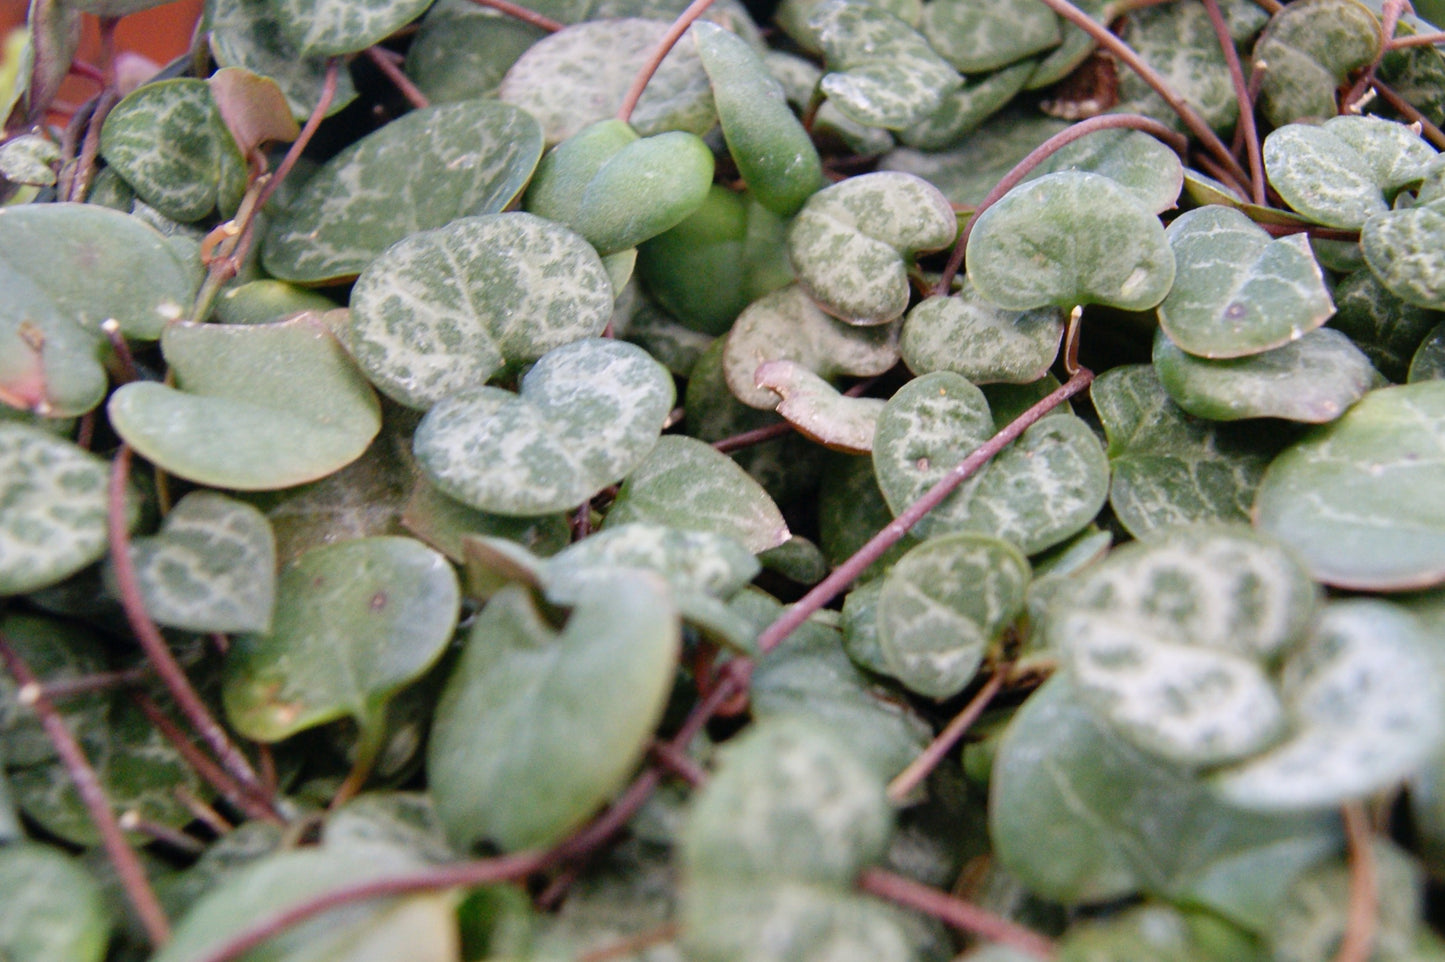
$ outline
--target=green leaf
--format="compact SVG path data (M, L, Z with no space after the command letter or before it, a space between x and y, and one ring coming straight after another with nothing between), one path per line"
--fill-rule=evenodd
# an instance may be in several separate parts
M910 147L931 151L946 149L969 142L968 135L975 132L987 119L1005 107L1022 89L1036 67L1036 61L1025 60L989 74L948 94L939 108L927 117L898 133L898 139Z
M968 272L981 296L1002 307L1021 311L1051 305L1068 309L1081 304L1104 304L1130 310L1143 310L1157 305L1169 291L1175 276L1174 258L1157 217L1138 204L1130 192L1106 176L1078 171L1063 171L1016 186L978 218L967 245ZM1088 245L1077 244L1078 237L1092 238Z
M1209 908L1256 930L1266 930L1298 871L1338 848L1341 833L1333 815L1279 815L1252 813L1224 805L1196 776L1141 753L1084 708L1069 674L1062 671L1037 691L1014 717L999 744L990 784L989 833L999 861L1032 891L1045 898L1072 904L1109 901L1142 891Z
M49 962L62 959L72 962L98 962L104 957L112 923L105 896L100 884L74 860L51 846L29 843L0 847L0 953L11 962Z
M478 100L414 110L342 150L313 175L267 230L261 257L267 271L278 278L309 284L330 283L354 277L378 254L410 234L443 226L460 217L496 213L507 207L526 185L541 154L542 140L535 121L525 113L504 104ZM398 184L426 185L398 206L393 189Z
M1336 602L1326 608L1303 645L1285 663L1280 671L1279 690L1291 720L1291 736L1262 755L1216 772L1211 781L1222 797L1237 805L1265 810L1295 810L1330 807L1387 789L1415 771L1439 750L1445 738L1445 718L1440 711L1445 692L1431 640L1407 611L1371 598Z
M401 520L407 530L460 564L464 559L463 541L468 536L503 538L516 543L541 556L549 556L567 545L570 539L570 531L565 513L533 518L515 518L478 511L444 495L420 475L404 508Z
M133 539L130 552L147 614L164 625L200 632L268 631L271 624L275 592L276 546L270 523L258 509L212 491L194 491L182 498L167 515L157 536Z
M432 103L447 103L494 95L505 73L526 50L546 35L546 30L464 0L443 0L433 4L423 18L407 49L405 73Z
M377 387L399 403L425 411L450 394L472 387L568 343L602 333L613 310L613 291L605 270L593 248L569 229L530 214L515 212L458 219L444 227L409 235L367 265L352 290L350 323L342 334L350 352Z
M1237 358L1281 347L1322 325L1335 310L1319 267L1303 234L1274 239L1240 212L1228 207L1212 205L1186 212L1173 222L1166 233L1176 264L1175 283L1157 309L1162 330L1183 351L1206 358Z
M1295 121L1320 121L1338 114L1335 94L1348 72L1373 62L1381 53L1380 24L1367 7L1355 0L1304 0L1274 14L1253 48L1252 60L1262 64L1259 106L1271 126L1280 127Z
M49 616L10 611L0 617L0 632L37 675L48 683L65 683L106 670L108 666L106 643L90 629ZM58 756L39 719L31 707L21 704L18 685L8 670L0 679L0 757L0 761L11 768L41 765L55 761ZM63 711L72 730L91 730L103 725L110 701L104 692L85 692L63 702Z
M1081 697L1127 739L1141 749L1182 765L1201 767L1249 758L1275 741L1285 731L1286 713L1269 676L1269 666L1302 637L1314 614L1318 591L1284 547L1242 525L1195 525L1152 532L1146 538L1115 550L1102 562L1087 569L1046 621L1045 634L1071 667Z
M195 289L190 274L160 234L129 215L97 206L59 203L22 205L0 209L0 284L7 294L0 302L0 402L51 417L79 415L94 408L104 397L107 380L100 356L107 347L100 325L112 317L126 336L152 341L166 325L183 315Z
M443 492L479 510L508 515L536 516L577 507L605 487L622 480L649 455L673 404L675 392L670 373L637 346L608 340L584 339L550 351L522 378L520 395L499 388L481 387L460 391L433 407L418 427L413 444L420 467Z
M879 169L910 173L931 183L953 203L966 207L977 206L1000 179L1031 151L1045 140L1069 126L1066 121L1015 108L1000 112L960 143L945 150L929 151L901 148L885 154L879 162Z
M912 26L881 7L861 0L824 0L811 8L806 27L815 32L825 53L829 72L821 79L820 88L844 115L861 124L897 130L912 126L938 109L945 94L962 85L963 79Z
M625 480L607 517L608 527L642 520L686 530L710 532L735 538L755 554L786 542L792 535L778 508L763 488L725 455L699 441L678 434L661 437L646 458Z
M152 957L152 962L194 962L213 954L223 944L262 919L354 884L415 871L424 866L412 855L390 845L372 844L351 847L313 847L275 852L235 871L196 901L176 923L171 940ZM452 895L444 891L416 894L349 902L288 928L249 954L254 958L371 962L403 955L415 962L454 962L459 951Z
M903 361L916 375L950 370L977 384L997 382L1028 384L1044 376L1056 357L1064 328L1060 310L1052 307L1020 312L999 308L981 297L966 275L961 290L947 297L930 296L908 312L901 330L899 348Z
M245 189L246 162L221 117L206 81L180 78L144 85L122 99L106 117L99 144L106 162L120 173L144 201L172 219L189 222L201 219L221 202L231 210Z
M302 57L338 55L356 52L378 43L420 15L430 5L430 0L270 0L283 32L297 48Z
M1408 126L1374 117L1341 115L1319 125L1291 124L1272 131L1264 141L1263 155L1270 184L1292 208L1319 223L1346 229L1360 229L1371 216L1389 211L1389 201L1401 187L1421 180L1428 172L1437 152Z
M56 169L61 161L59 145L39 134L23 134L0 145L0 175L12 184L22 184L32 186L49 186L55 184L57 179Z
M223 693L228 720L246 737L271 743L340 717L352 717L365 735L382 727L387 705L400 690L420 678L441 656L457 623L460 601L457 577L443 556L410 538L384 537L350 540L316 548L284 567L279 577L275 617L269 631L237 635L226 657Z
M719 336L727 332L744 308L756 300L793 280L784 249L785 222L747 195L713 184L701 206L678 225L638 246L637 272L653 301L690 331ZM640 305L626 326L630 336L637 329L647 307Z
M176 475L203 484L239 490L271 490L322 478L360 457L380 428L379 406L375 396L340 344L312 314L277 324L242 326L174 324L164 333L161 346L177 382L175 389L155 382L131 382L113 393L107 409L115 431L144 457Z
M759 388L774 391L783 398L775 409L803 435L832 449L855 454L871 452L877 419L884 405L882 399L849 397L840 393L823 379L803 366L791 361L768 361L756 368L755 381Z
M1429 586L1445 580L1445 509L1435 495L1445 478L1445 383L1433 381L1372 391L1335 422L1316 428L1278 457L1262 480L1253 510L1257 525L1295 549L1315 579L1336 586L1368 590L1396 590Z
M1123 128L1099 130L1081 137L1061 147L1030 172L1024 182L1062 171L1081 171L1106 176L1131 193L1138 204L1150 211L1161 213L1176 206L1184 180L1184 170L1177 153L1155 137L1138 130Z
M1333 294L1337 309L1329 325L1344 332L1383 375L1393 382L1404 382L1412 358L1427 333L1443 319L1439 313L1403 301L1388 290L1368 267L1362 267L1337 282Z
M1169 89L1197 112L1212 129L1224 131L1234 126L1238 116L1238 102L1227 62L1205 7L1199 4L1176 4L1129 11L1121 35L1138 56L1159 74ZM1147 116L1182 130L1178 115L1169 104L1132 69L1118 72L1118 103L1113 109ZM1242 40L1258 31L1258 23L1243 36L1235 35ZM1250 68L1247 61L1243 68L1247 74ZM1229 4L1236 10L1244 4Z
M1431 380L1445 380L1445 321L1431 331L1420 345L1411 362L1408 375L1409 383Z
M788 230L788 251L800 284L829 313L851 324L870 325L887 323L903 315L911 295L907 273L917 252L941 249L952 242L957 232L957 220L946 198L927 182L911 175L895 172L879 172L850 178L814 194L794 219ZM841 3L845 0L825 0L829 3Z
M219 66L244 68L273 80L280 86L294 118L307 118L319 102L324 83L328 58L323 55L303 55L296 43L287 36L273 0L206 0L204 24L209 30L209 46ZM356 100L357 93L348 70L342 68L338 73L335 95L327 111L329 117Z
M1255 425L1235 427L1200 420L1178 409L1161 382L1158 374L1150 365L1124 365L1105 372L1093 384L1090 395L1107 434L1112 477L1109 495L1110 505L1124 528L1137 537L1163 526L1207 520L1246 521L1260 477L1283 443Z
M1061 413L1043 419L1029 429L913 527L921 538L954 531L972 531L1007 539L1031 555L1069 537L1089 523L1107 498L1108 472L1103 450L1083 420ZM878 422L872 459L880 488L895 514L905 509L996 432L995 422L981 390L952 372L935 372L910 381L891 398Z
M1367 220L1361 232L1361 246L1368 265L1384 287L1406 302L1435 310L1445 309L1445 255L1441 255L1441 243L1445 238L1445 202L1436 202L1417 207L1382 213Z
M770 76L760 58L744 40L712 24L700 21L693 30L698 52L710 80L727 148L749 190L764 207L783 218L793 216L811 194L824 185L820 158L807 133L788 106L781 85Z
M536 118L548 144L564 141L591 125L615 116L633 79L655 50L671 24L665 20L625 16L608 19L593 19L567 27L536 42L508 70L496 95L504 102L517 106ZM685 131L700 136L712 129L718 118L707 75L700 62L696 46L684 38L668 54L633 111L629 121L639 135L648 137L668 131Z
M831 457L823 474L818 501L821 546L830 564L836 566L848 559L877 531L883 528L892 518L892 513L879 487L870 458L836 455ZM872 579L885 571L920 540L909 533L902 538L860 576L861 581Z
M767 361L793 361L830 380L846 375L865 377L883 374L898 361L897 329L890 326L855 326L841 322L822 311L799 286L791 285L758 299L739 315L722 349L722 372L731 393L746 405L765 410L774 409L782 397L773 390L759 386L755 377L759 365Z
M1005 4L993 4L980 0L936 0L924 5L921 31L935 51L962 73L979 74L995 71L1057 45L1061 41L1060 21L1050 8L1036 0L1021 0Z
M879 646L888 671L911 690L934 699L945 699L962 691L973 677L988 648L1022 611L1031 572L1025 556L1011 543L971 532L934 537L905 554L885 576L877 602L876 622Z
M0 421L0 596L25 593L59 582L104 555L108 548L107 515L107 483L110 465L84 450L39 428L8 421Z
M1330 956L1346 937L1351 880L1350 869L1341 858L1322 861L1300 875L1290 889L1274 925L1265 934L1275 960L1279 962L1306 962ZM1423 929L1421 911L1424 895L1419 869L1415 861L1386 838L1372 838L1366 856L1374 865L1376 919L1372 943L1376 957L1388 959L1432 958L1417 951L1415 944L1417 931Z
M466 850L487 839L507 850L550 845L569 835L620 789L647 746L669 693L679 650L679 623L663 581L647 573L623 573L581 593L564 628L557 633L536 609L527 589L509 586L492 599L476 622L438 705L428 751L430 789L453 844Z
M1195 416L1220 421L1261 417L1275 417L1313 423L1332 421L1375 386L1380 378L1368 359L1344 333L1331 328L1319 328L1284 346L1249 356L1225 360L1209 360L1185 354L1162 330L1156 334L1153 351L1154 365L1168 393L1182 409Z
M904 930L905 917L878 900L853 894L849 890L785 881L761 889L751 883L707 879L695 882L684 892L682 944L689 958L704 962L792 962L821 959L879 962L907 962L916 956Z
M685 830L682 855L690 877L704 881L749 882L760 886L789 880L845 889L862 868L882 857L892 830L892 815L879 778L857 759L846 743L816 721L783 717L760 723L722 750L718 771L696 798Z
M612 119L593 124L559 144L541 162L524 201L531 212L574 228L604 255L620 253L679 225L707 200L715 166L711 152L697 135L675 130L642 139L623 121Z

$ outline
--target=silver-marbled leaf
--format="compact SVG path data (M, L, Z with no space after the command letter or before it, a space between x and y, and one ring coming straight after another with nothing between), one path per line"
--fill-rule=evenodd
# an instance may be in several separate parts
M440 228L409 235L366 266L352 290L350 322L342 333L349 350L377 387L399 403L424 410L459 390L488 382L495 375L572 341L600 335L612 313L614 292L596 251L573 231L532 214L513 212L460 219Z
M883 324L902 316L907 307L911 292L907 273L917 252L941 249L952 242L958 230L957 218L946 198L924 179L900 172L877 172L847 179L812 195L788 227L788 252L800 284L823 309L846 322L862 325Z
M924 5L920 29L934 50L960 72L971 74L989 73L1056 46L1061 40L1060 18L1039 0L1018 0L1008 3L991 3L986 0L933 0Z
M615 116L635 75L656 49L671 24L663 20L624 16L574 24L546 37L529 48L507 72L498 89L498 97L535 117L548 144L560 142L596 122ZM629 119L634 128L643 138L676 129L702 136L718 122L708 77L693 42L688 39L675 45L654 76Z
M1445 256L1441 246L1445 236L1445 200L1416 207L1384 212L1369 218L1361 232L1361 246L1367 263L1382 285L1399 298L1411 304L1435 310L1445 310Z
M542 140L536 121L519 109L492 101L474 100L416 110L393 121L338 153L310 178L267 230L261 258L268 272L281 279L316 285L354 277L379 253L412 233L442 226L463 216L497 213L507 206L525 186L541 156Z
M607 486L622 480L649 455L676 396L670 373L637 346L603 339L581 339L546 353L521 381L519 395L499 388L475 387L453 394L431 409L418 427L413 444L421 469L443 492L477 509L505 515L541 515L576 507Z
M1438 750L1445 737L1445 688L1431 640L1409 612L1376 599L1353 599L1328 605L1303 646L1288 658L1280 671L1280 691L1291 721L1290 736L1268 752L1217 772L1210 781L1223 798L1235 805L1270 811L1292 811L1331 807L1387 789L1415 771Z
M1108 468L1103 449L1087 425L1072 415L1060 413L1042 419L964 483L912 529L921 537L956 531L979 532L1012 541L1029 555L1068 538L1089 523L1107 498ZM879 419L872 457L880 488L895 515L904 510L995 433L996 427L983 392L959 375L947 371L928 374L909 382L890 399Z
M1184 169L1177 153L1158 139L1144 132L1128 128L1098 130L1065 144L1025 176L1025 183L1055 172L1073 170L1099 174L1107 177L1131 193L1137 202L1147 210L1160 214L1175 207L1184 183Z
M1369 360L1344 333L1328 327L1315 329L1287 345L1250 356L1223 360L1211 360L1184 353L1162 330L1156 334L1152 361L1166 390L1179 407L1190 414L1216 421L1269 417L1312 423L1332 421L1381 380Z
M1044 376L1056 358L1064 328L1062 312L1053 306L1022 312L1000 308L980 297L966 274L961 289L948 297L929 296L907 313L900 333L899 348L903 361L917 375L943 370L956 372L976 384L999 382L1028 384Z
M1389 202L1401 187L1424 178L1438 152L1406 125L1370 116L1339 116L1320 124L1289 124L1271 132L1264 141L1263 156L1270 184L1293 209L1321 224L1347 229L1359 229L1372 216L1389 210Z
M1162 330L1184 351L1207 358L1235 358L1281 347L1323 324L1335 309L1321 271L1302 233L1274 239L1239 210L1214 204L1192 210L1178 217L1165 232L1176 262L1174 283L1157 309Z
M946 699L963 690L974 676L988 648L1022 611L1032 570L1023 554L1012 543L976 533L957 533L930 538L904 555L885 576L877 599L876 624L878 644L889 673L911 690L934 699Z
M350 54L376 44L419 16L430 4L430 0L270 0L282 30L303 57Z
M132 540L131 554L142 599L150 616L163 625L199 632L267 631L271 624L276 582L276 546L270 523L259 509L212 491L195 491L182 498L166 516L157 535Z
M1373 62L1381 55L1381 30L1378 20L1365 4L1352 0L1307 0L1289 6L1272 16L1254 46L1252 57L1260 76L1259 107L1266 119L1277 128L1296 121L1320 121L1337 115L1336 91L1350 71Z
M783 398L775 409L803 435L831 449L854 454L871 452L877 419L884 405L882 399L849 397L840 393L826 381L805 367L791 361L767 361L757 368L754 379L759 387L775 392Z
M212 0L206 4L205 20L211 52L221 67L241 67L271 79L280 86L294 117L306 119L319 103L325 80L328 58L323 55L303 55L297 45L285 34L272 0ZM341 69L338 73L335 93L326 114L331 115L347 106L358 96L348 70Z
M896 130L909 127L936 111L946 93L962 85L963 77L933 49L916 29L882 7L860 0L825 0L813 6L807 18L807 28L815 32L825 53L828 71L820 81L820 88L844 115L862 124Z
M1188 525L1159 531L1121 548L1079 574L1075 586L1049 612L1044 630L1050 644L1063 655L1085 701L1135 746L1177 764L1200 767L1242 760L1268 747L1286 731L1286 714L1270 674L1271 665L1301 639L1315 614L1317 591L1306 573L1283 546L1243 525Z

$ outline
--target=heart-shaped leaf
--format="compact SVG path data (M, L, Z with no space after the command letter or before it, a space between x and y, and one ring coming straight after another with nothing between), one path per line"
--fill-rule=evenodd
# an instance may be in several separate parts
M1104 304L1130 310L1143 310L1157 305L1169 291L1175 276L1175 260L1157 217L1137 203L1132 194L1107 176L1079 171L1061 171L1018 185L979 217L967 243L967 270L981 296L1002 307L1021 311L1051 305L1068 309L1081 304ZM1080 237L1090 237L1090 244L1077 243Z
M1388 603L1368 598L1338 602L1327 607L1302 647L1287 660L1280 671L1280 692L1292 723L1292 736L1266 753L1216 773L1211 782L1226 800L1238 805L1266 810L1295 810L1333 806L1389 788L1424 764L1445 740L1445 719L1440 710L1445 693L1431 641L1410 614Z
M999 382L1028 384L1044 376L1057 355L1064 327L1061 311L1053 307L1020 312L999 308L982 298L966 275L962 289L949 297L930 296L910 310L901 329L899 348L902 358L912 372L922 374L943 370L956 372L976 384Z
M420 15L429 5L429 0L269 0L285 35L297 47L301 57L339 55L356 52L378 43Z
M1445 309L1445 259L1440 245L1445 238L1445 200L1421 206L1378 214L1366 222L1361 232L1361 244L1366 261L1383 286L1405 302L1435 310Z
M1230 75L1230 68L1204 5L1181 4L1164 7L1129 10L1121 35L1143 61L1161 75L1173 94L1186 102L1212 128L1223 131L1234 126L1238 116L1238 101ZM1171 106L1132 69L1118 72L1117 111L1142 114L1179 128L1179 118ZM1230 4L1224 16L1235 44L1247 43L1269 19L1261 8Z
M1089 523L1107 498L1108 469L1103 450L1085 423L1072 415L1055 414L1034 425L915 526L913 532L922 537L953 531L972 531L1010 540L1030 555L1065 539ZM879 485L895 515L914 502L964 458L990 438L997 430L986 399L979 389L953 372L935 372L910 381L890 399L878 422L872 459Z
M780 511L764 489L728 457L704 443L685 436L667 435L659 439L644 462L628 476L607 516L607 526L645 521L685 530L712 532L735 538L756 554L786 542L792 536Z
M224 123L207 82L187 77L143 85L118 103L106 117L101 136L101 152L110 166L115 167L142 199L168 217L184 222L197 221L221 204L223 210L233 211L246 187L246 162Z
M1335 422L1316 428L1274 460L1261 483L1253 510L1257 525L1297 551L1313 577L1327 584L1366 590L1396 590L1429 586L1445 580L1445 507L1435 495L1445 480L1445 384L1433 381L1372 391Z
M603 488L624 478L645 459L657 440L676 395L670 373L637 346L608 340L584 339L549 352L522 378L520 394L489 387L472 388L450 396L430 411L415 431L414 447L420 467L442 491L474 508L499 514L536 516L576 507Z
M302 55L297 45L287 37L272 0L228 0L223 3L209 3L206 10L209 44L214 57L221 67L240 67L275 81L281 88L294 117L307 118L318 103L324 85L328 58L323 55ZM334 114L353 101L357 94L348 70L339 70L335 93L327 113Z
M564 344L601 333L612 313L613 291L603 265L590 245L570 230L531 214L518 212L460 219L435 230L416 233L394 245L367 266L353 288L351 321L343 334L349 350L377 387L402 404L424 410L451 394L476 385Z
M1208 520L1239 521L1247 519L1259 479L1284 442L1253 425L1246 430L1202 420L1185 413L1173 401L1150 365L1127 365L1105 372L1093 384L1090 396L1106 431L1112 476L1109 497L1111 507L1125 529L1137 537L1163 526Z
M381 426L379 405L374 393L339 343L315 315L304 315L283 323L245 326L176 324L166 329L161 346L177 382L175 388L152 382L131 382L113 393L107 408L113 428L141 455L172 473L198 483L240 490L267 490L291 486L326 476L361 456Z
M675 227L704 204L715 170L711 152L698 136L677 130L640 139L632 128L616 118L591 125L557 146L541 161L526 197L526 206L536 214L572 227L605 255L619 253Z
M1262 63L1259 105L1268 122L1278 128L1295 121L1319 121L1337 115L1336 91L1350 71L1374 62L1381 54L1381 28L1374 14L1363 4L1352 0L1307 0L1276 12L1254 45L1253 62Z
M42 962L49 959L64 959L70 962L99 962L104 957L112 924L102 886L79 862L51 846L28 842L0 847L0 953L15 962Z
M793 361L767 361L756 369L755 380L759 387L775 392L783 398L775 409L805 436L832 449L855 454L871 452L877 419L885 403L881 399L848 397L840 393L815 373Z
M966 141L968 135L974 132L990 117L1005 107L1021 91L1034 70L1037 61L1025 60L979 78L974 83L968 83L947 95L938 109L927 117L898 133L898 140L911 147L926 151L945 150Z
M512 586L497 594L478 617L439 703L427 753L430 789L452 842L465 850L486 839L508 850L553 844L576 828L620 788L647 746L670 691L681 641L677 616L662 580L648 573L622 572L582 593L560 633L547 623L525 588Z
M564 141L590 125L615 115L634 76L653 54L671 25L666 20L614 15L606 19L587 19L541 39L527 50L505 74L497 97L526 111L538 121L548 144ZM629 118L637 133L646 137L669 131L685 131L702 136L718 122L709 82L694 44L684 39L669 52Z
M867 377L882 374L898 361L897 332L893 327L872 326L862 327L844 324L820 310L800 287L793 285L767 295L750 305L738 318L726 340L721 359L723 376L734 396L751 407L770 410L780 402L780 394L758 384L755 377L758 366L767 361L792 361L806 367L826 380L848 375Z
M384 732L385 708L400 690L418 679L438 660L450 640L458 619L460 596L456 574L443 556L411 538L385 537L344 541L314 549L283 568L278 582L275 618L268 632L237 635L226 658L222 693L228 719L244 736L271 743L337 718L352 717L366 738Z
M975 533L961 533L932 538L905 554L884 578L877 601L876 626L878 641L887 671L911 690L936 700L950 697L965 689L984 657L986 650L1022 611L1032 570L1023 554L1011 543Z
M1413 357L1409 368L1408 379L1410 383L1431 380L1445 380L1445 321L1433 329L1422 342Z
M100 324L113 317L127 336L152 341L166 324L184 315L195 287L190 273L160 234L133 217L95 205L57 204L18 205L0 210L0 282L6 294L0 301L0 402L48 416L74 416L92 409L103 399L108 381L100 359L105 343Z
M132 541L132 560L147 613L161 624L199 632L267 631L271 624L275 591L276 547L271 527L265 516L254 507L211 491L195 491L182 498L166 517L158 535Z
M1188 353L1209 358L1235 358L1280 347L1323 324L1335 310L1320 269L1303 234L1274 239L1237 209L1213 205L1188 211L1173 222L1166 233L1176 264L1175 282L1158 308L1160 324L1172 342Z
M896 130L908 127L938 110L944 95L962 85L963 79L913 27L882 7L860 0L824 0L813 7L806 24L815 33L825 53L829 72L821 79L820 88L844 115L862 124Z
M83 449L40 428L8 421L0 421L0 596L26 593L62 580L101 557L107 551L107 493L108 464Z
M792 217L811 194L824 186L820 158L807 133L789 108L780 85L768 73L760 58L744 40L712 24L699 21L693 32L698 52L709 77L727 147L750 191L764 207L781 217Z
M475 100L412 111L340 151L313 176L268 229L261 258L268 272L279 278L309 284L329 283L354 277L378 254L410 234L444 225L462 216L498 213L525 187L541 154L542 139L535 121L523 111L493 101ZM398 207L390 187L398 183L424 184L427 188Z
M1025 702L1000 741L990 783L989 834L1000 862L1035 894L1067 903L1097 903L1125 897L1141 890L1186 903L1206 906L1251 928L1266 929L1274 923L1275 912L1299 872L1340 845L1339 821L1331 815L1281 815L1250 813L1224 804L1196 777L1137 750L1083 705L1070 674L1061 671Z
M1341 115L1319 125L1291 124L1271 132L1265 140L1263 154L1269 181L1291 207L1320 224L1358 230L1371 216L1389 210L1389 201L1400 188L1425 177L1437 152L1407 126L1375 117Z
M993 4L980 0L936 0L924 5L921 30L933 48L956 69L967 74L982 74L992 72L1057 45L1061 41L1060 21L1057 15L1044 4L1033 0L1003 4Z
M880 159L879 169L910 173L931 183L953 203L965 207L977 206L1001 178L1031 151L1045 140L1068 126L1066 121L1015 108L1001 111L960 143L942 150L920 145L923 149L900 148L887 153Z
M1178 406L1192 415L1218 421L1265 417L1317 423L1333 420L1378 383L1379 376L1366 357L1342 331L1321 327L1284 346L1249 356L1227 360L1205 360L1183 352L1161 331L1156 334L1152 358L1161 381Z
M1241 760L1258 753L1285 732L1286 712L1270 678L1269 667L1302 637L1314 616L1318 591L1284 547L1242 525L1197 525L1162 530L1121 548L1077 576L1076 586L1050 613L1044 630L1051 645L1066 657L1081 695L1094 710L1137 747L1177 764L1200 767Z
M915 253L940 249L951 243L957 232L957 220L947 199L923 179L897 172L879 172L850 178L814 194L794 219L788 231L788 251L800 283L825 311L850 323L866 325L887 323L901 316L909 304L908 271Z
M57 182L56 170L61 162L59 145L39 134L23 134L0 145L0 175L12 184L34 186L50 186Z

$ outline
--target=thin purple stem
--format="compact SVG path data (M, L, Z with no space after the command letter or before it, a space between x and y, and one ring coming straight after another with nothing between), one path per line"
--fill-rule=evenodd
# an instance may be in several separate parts
M1226 61L1235 91L1239 115L1238 123L1247 152L1253 202L1263 207L1266 203L1264 174L1260 142L1254 116L1254 104L1237 50L1217 0L1202 0Z
M858 884L860 889L873 895L927 914L953 927L1011 947L1044 960L1055 958L1056 949L1052 941L1024 927L975 905L908 878L881 868L866 868L860 873Z

